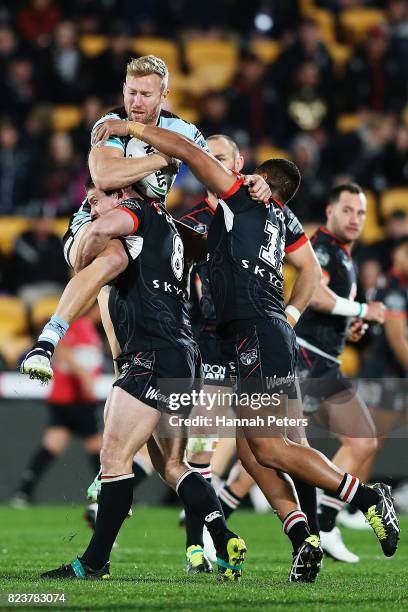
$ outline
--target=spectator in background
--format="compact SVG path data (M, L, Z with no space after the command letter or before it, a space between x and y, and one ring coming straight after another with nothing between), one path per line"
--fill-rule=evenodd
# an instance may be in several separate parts
M334 80L333 71L333 63L324 43L323 43L318 23L310 18L301 21L298 27L295 41L286 49L281 53L276 61L271 68L270 75L274 83L278 85L279 91L289 95L291 86L290 75L297 71L300 66L306 62L311 62L317 67L320 75L321 91L326 95L332 93Z
M408 4L407 0L388 0L387 11L388 25L390 36L390 46L392 54L396 56L399 59L402 70L403 78L407 83L408 79Z
M408 126L402 124L397 127L395 138L388 145L384 151L380 161L381 169L384 182L384 188L388 188L392 186L408 186Z
M334 126L333 104L328 96L324 96L321 89L320 73L318 67L313 63L308 61L302 64L299 64L294 74L291 90L283 105L284 121L284 142L286 146L293 137L299 132L308 132L313 133L319 130L327 133L332 131Z
M403 78L399 59L391 52L388 31L383 25L376 25L370 29L362 44L349 60L341 88L344 93L344 112L358 112L365 109L381 112L399 111L403 108L406 94L406 82Z
M4 76L7 72L8 66L10 62L17 57L19 50L19 46L16 35L12 28L7 25L0 25L0 77L3 83Z
M28 179L28 173L30 161L30 154L28 150L20 145L20 141L19 134L15 126L10 121L4 121L0 126L0 215L7 215L16 214L24 205L30 193L30 187Z
M39 161L35 174L38 178L36 196L46 203L48 209L58 216L65 216L70 214L79 207L83 199L83 186L87 172L86 161L82 159L75 150L70 133L56 132L51 135L48 145L48 149Z
M214 134L223 133L230 135L234 129L230 119L231 112L228 97L224 92L210 92L204 96L201 102L200 121L198 124L198 129L203 133L204 137L208 134Z
M39 54L41 98L42 100L58 104L79 104L90 89L90 73L88 64L80 49L78 44L76 28L74 23L69 21L63 21L58 23L54 33L53 44Z
M320 150L318 145L311 135L302 133L295 137L291 144L291 159L297 166L301 172L302 180L298 191L292 200L290 206L297 216L304 221L320 221L324 218L324 214L326 201L326 184L323 179L320 164Z
M62 292L68 279L67 268L63 255L61 239L52 231L52 219L43 216L33 219L31 229L22 233L17 239L10 257L10 275L9 284L29 309L40 297L53 296Z
M249 135L252 144L269 143L278 144L281 139L282 118L281 107L275 90L266 78L266 68L264 63L254 54L245 51L241 57L233 84L229 90L230 109L229 117L236 129L245 130ZM227 133L224 128L215 130L211 128L207 133Z
M31 0L26 7L21 9L17 14L17 22L20 31L25 40L34 45L41 47L45 47L49 45L55 28L60 19L60 8L54 4L52 0Z
M93 126L96 122L103 114L103 108L100 99L94 96L85 98L82 107L82 119L79 125L71 131L71 135L74 146L77 151L80 152L84 159L86 159L90 149L90 136Z
M95 386L100 376L103 357L101 339L94 324L100 321L99 310L96 305L86 317L82 317L73 323L56 351L53 363L54 376L47 400L48 424L44 430L40 446L34 453L24 471L16 492L11 502L15 507L24 507L32 501L34 492L45 472L66 449L73 435L80 436L89 459L92 476L100 470L99 456L102 440L98 425L99 416L98 411L99 403L95 394Z
M116 22L111 29L108 48L101 54L92 60L90 69L92 74L93 92L102 98L106 104L111 104L114 96L122 89L124 80L123 76L126 72L126 67L132 56L131 47L131 41L126 24Z
M37 87L34 72L34 65L30 59L23 57L15 57L9 64L4 79L4 86L1 105L3 112L9 113L19 124L23 122L33 104L37 98Z
M388 273L391 267L392 263L391 255L395 247L399 240L408 234L408 221L406 212L402 209L398 210L394 210L386 219L385 224L385 237L384 239L366 247L366 253L365 258L377 259L381 267L382 273Z

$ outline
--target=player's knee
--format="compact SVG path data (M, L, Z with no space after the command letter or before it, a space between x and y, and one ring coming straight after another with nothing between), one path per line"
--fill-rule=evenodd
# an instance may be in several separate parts
M258 464L264 467L277 469L279 470L284 468L279 455L279 451L274 444L254 444L251 448L253 454ZM246 470L247 469L244 460L242 462ZM251 473L249 469L247 470Z
M174 488L182 474L186 471L187 467L182 463L178 460L174 459L175 460L169 460L165 463L163 472L163 476L168 485Z
M101 467L103 473L116 474L126 473L131 471L131 459L127 455L115 441L108 441L103 444L100 454Z
M378 448L378 441L374 436L369 438L349 438L348 444L352 453L359 461L363 461L371 456L377 452Z

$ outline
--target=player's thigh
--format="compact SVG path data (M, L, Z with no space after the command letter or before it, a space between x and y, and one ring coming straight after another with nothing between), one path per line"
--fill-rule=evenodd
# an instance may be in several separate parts
M75 269L80 256L81 255L83 246L85 242L84 239L91 226L91 222L87 222L77 231L73 235L69 235L66 240L64 239L64 255L67 262L71 267L73 269Z
M104 454L108 453L128 459L133 459L134 454L147 442L155 428L160 418L159 411L143 403L119 387L114 387L111 392L109 404L106 417L102 449Z
M44 447L54 454L58 455L62 453L66 448L71 438L71 433L68 428L60 426L51 426L46 429L43 436L42 443Z
M330 432L338 436L343 436L355 438L376 438L376 427L370 412L365 404L355 391L350 389L337 394L332 397L325 400L323 406L327 413L329 422Z
M119 356L121 349L116 337L113 324L109 312L109 297L111 286L105 285L100 291L98 297L98 303L100 310L102 323L111 351L113 359L115 359ZM118 370L115 362L114 361L115 377L118 377Z

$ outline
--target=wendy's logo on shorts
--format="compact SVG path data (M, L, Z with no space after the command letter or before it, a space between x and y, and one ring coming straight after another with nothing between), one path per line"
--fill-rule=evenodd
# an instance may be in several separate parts
M253 349L249 351L241 354L240 359L241 363L247 366L254 364L257 359L257 349Z

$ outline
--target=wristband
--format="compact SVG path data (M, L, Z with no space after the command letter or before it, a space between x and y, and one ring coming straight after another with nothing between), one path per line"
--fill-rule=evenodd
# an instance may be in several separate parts
M366 316L368 307L367 304L357 302L340 297L337 297L335 304L331 311L331 314L340 316L349 317L353 317L353 316L362 318Z
M288 305L285 310L285 313L289 316L294 320L295 324L299 321L301 314L299 310L294 306L292 305Z
M127 131L129 136L130 135L142 140L142 138L143 132L146 126L143 124L139 122L133 121L129 121L127 127Z

